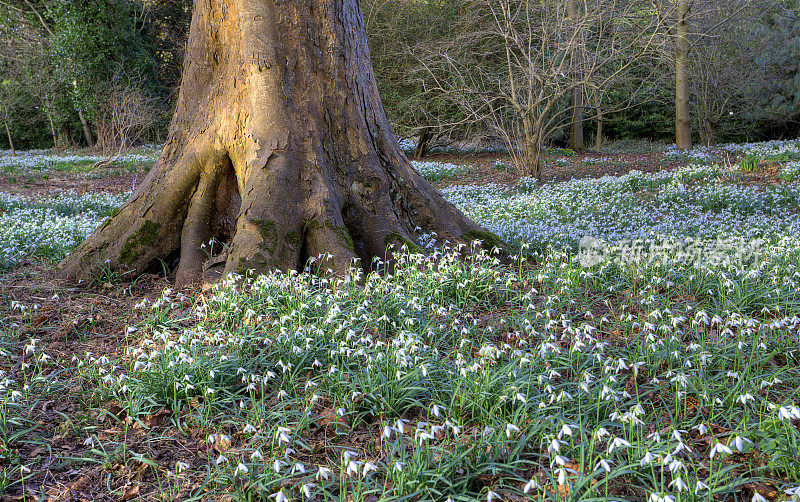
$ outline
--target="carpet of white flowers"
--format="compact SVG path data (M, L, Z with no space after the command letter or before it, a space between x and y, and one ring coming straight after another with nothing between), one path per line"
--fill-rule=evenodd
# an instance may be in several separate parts
M62 259L120 206L128 197L129 193L117 194L102 193L81 195L60 193L40 194L34 198L0 192L0 269L7 268L22 261L37 258Z
M509 242L515 254L509 262L491 254L431 250L428 255L402 254L392 273L364 273L356 268L345 278L328 277L311 267L305 272L229 279L206 298L167 289L158 300L139 302L140 322L127 328L117 359L88 353L65 362L51 357L34 337L16 351L5 338L0 356L22 369L0 382L0 420L3 445L12 445L30 425L21 418L34 401L80 382L87 401L110 412L126 430L166 414L168 425L148 436L149 446L129 449L125 439L94 426L83 427L76 451L63 456L78 465L106 466L136 464L152 500L369 500L638 500L656 502L707 500L800 500L800 182L760 186L740 184L737 170L703 163L656 174L631 173L542 185L522 178L515 186L452 186L443 191L460 209ZM0 228L17 228L1 241L12 256L41 242L62 242L56 257L78 243L122 199L98 197L29 202L2 197ZM35 461L5 466L0 488L19 487L41 467ZM199 450L175 448L169 466L161 463L158 445L172 437L198 438ZM762 156L797 153L797 144L746 145ZM23 316L36 317L33 306L17 304ZM19 225L5 223L17 211ZM69 383L58 376L69 368Z
M77 172L107 158L100 155L67 152L62 154L53 154L49 151L39 150L31 150L12 156L9 151L0 151L0 174L12 175L16 176L59 171ZM137 151L123 154L113 159L117 164L148 163L153 164L160 154L161 147L154 145L145 145L137 149Z

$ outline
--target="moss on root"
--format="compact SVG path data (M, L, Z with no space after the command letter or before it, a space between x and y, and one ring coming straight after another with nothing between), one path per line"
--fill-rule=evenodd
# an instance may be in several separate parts
M348 229L344 226L336 226L327 220L324 224L324 228L330 229L337 235L339 243L342 247L354 252L355 252L354 243ZM323 228L323 224L317 219L310 221L307 227L309 231Z
M261 273L278 268L279 264L275 259L265 257L262 253L258 252L250 258L240 257L239 261L236 267L236 273L242 276L246 276L249 271L253 270L257 273Z
M504 241L495 234L487 231L472 230L461 235L460 238L464 241L470 243L478 241L482 248L490 251L494 248L497 248L501 250L506 250L510 247L508 243Z
M275 222L271 220L261 220L253 219L253 223L257 225L260 234L262 238L261 248L269 252L269 254L273 254L277 248L277 227Z
M355 252L354 244L351 236L348 230L345 226L334 226L329 223L326 223L326 226L332 229L336 234L339 238L339 244L351 251Z
M424 253L423 248L407 239L404 235L397 231L389 233L384 240L384 245L388 248L394 244L398 249L403 247L401 246L406 246L409 252L416 253Z
M158 232L161 227L161 224L146 220L138 231L128 237L125 242L120 251L119 258L119 262L123 264L131 264L137 260L141 254L142 248L146 248L152 246L158 238Z
M299 236L297 232L293 230L291 230L286 234L285 239L285 241L289 244L295 247L297 247L300 245L300 241Z

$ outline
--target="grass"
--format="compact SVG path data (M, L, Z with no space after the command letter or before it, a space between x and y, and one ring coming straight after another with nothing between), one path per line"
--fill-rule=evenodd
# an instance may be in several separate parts
M454 251L435 250L433 235L420 242L429 254L404 253L391 273L365 273L355 268L344 278L318 274L313 260L304 272L228 279L206 297L191 291L140 289L143 282L79 292L30 285L27 293L3 286L4 306L0 311L0 490L9 496L54 497L72 490L97 500L640 500L663 501L789 499L800 496L800 382L798 332L800 325L800 186L791 182L750 186L731 168L693 164L651 175L632 170L625 175L540 184L524 178L514 185L452 186L443 191L454 204L516 246L510 263L481 252L466 262ZM43 214L40 221L16 232L30 239L21 245L8 266L16 266L36 242L61 242L58 254L41 253L43 263L57 259L121 202L122 198L68 196L45 201L6 195L0 200L2 216ZM60 240L45 222L85 222L72 241ZM432 167L426 172L458 177L451 168ZM23 268L5 274L9 278L27 277Z

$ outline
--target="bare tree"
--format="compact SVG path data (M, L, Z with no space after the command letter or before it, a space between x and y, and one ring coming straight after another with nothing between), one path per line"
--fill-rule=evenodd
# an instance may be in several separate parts
M10 71L8 65L0 65L0 119L2 120L12 156L16 156L16 152L10 127L10 123L14 120L14 115L17 114L23 103L23 97L21 93L20 83Z
M129 77L117 72L108 91L96 122L96 127L98 139L97 145L101 151L107 158L100 162L97 166L106 165L116 159L137 142L147 131L154 124L157 113L157 106L153 99L143 92L141 80L136 78Z
M446 99L431 85L432 77L425 69L432 47L445 40L451 40L456 34L452 21L465 6L461 0L442 2L409 2L405 0L363 0L362 5L364 12L366 29L375 73L388 117L396 133L402 137L418 137L414 155L415 159L424 157L431 146L454 136L464 135L467 122L461 120L460 110Z
M442 49L439 66L430 68L432 74L448 75L448 80L441 79L440 86L476 120L488 118L495 131L505 140L523 174L539 178L541 174L541 155L543 144L550 135L572 121L574 109L583 106L580 100L571 100L572 91L583 89L597 98L595 111L582 119L595 119L602 94L624 78L634 63L649 55L663 37L659 36L662 25L651 10L644 9L636 2L609 0L582 0L573 12L573 0L542 2L536 0L471 0L470 16L462 22L461 36ZM624 109L636 101L637 94L633 85L632 93L614 104L614 110Z
M768 55L771 35L760 21L763 12L760 7L751 6L743 10L722 26L718 22L731 8L731 1L721 0L709 6L695 21L704 35L694 46L690 67L690 89L702 144L708 147L716 145L717 132L724 121L740 114L757 115L759 107L772 89L777 77L769 64Z

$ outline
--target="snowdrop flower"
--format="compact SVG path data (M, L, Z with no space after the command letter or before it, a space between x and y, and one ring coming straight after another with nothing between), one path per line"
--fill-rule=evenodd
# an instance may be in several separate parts
M215 461L216 465L220 465L224 463L227 463L228 461L227 457L223 456L224 455L219 455Z
M269 498L275 498L275 502L289 502L289 501L288 497L284 494L283 490L281 490L276 493L269 496Z
M365 462L362 469L362 475L366 477L370 472L376 471L378 470L378 466L370 462Z
M486 497L487 502L492 502L496 499L498 500L502 500L502 497L497 493L493 491L489 490L487 494L487 499Z
M688 485L683 481L681 477L676 477L676 478L672 480L669 484L669 488L670 487L676 486L674 487L680 492L684 491L688 491Z
M630 447L631 443L624 439L616 437L609 445L607 451L610 455L615 449L622 447Z
M746 405L748 401L749 402L754 402L755 400L754 396L748 393L736 397L736 401L742 404L742 405Z
M506 425L505 432L507 439L511 437L512 433L516 432L520 432L520 428L517 426L513 424L510 423Z
M234 474L235 478L236 477L247 474L249 471L248 467L242 463L239 463L236 468Z
M540 488L538 481L532 478L524 487L523 490L524 493L528 494L531 490Z
M738 451L743 452L747 444L751 444L753 442L748 439L743 437L738 436L734 436L731 442L736 448Z
M611 467L609 462L605 459L601 459L596 465L595 467L595 471L597 471L601 469L601 468L607 472L611 472Z
M559 486L563 486L566 482L566 471L563 467L558 469L557 470L557 482Z
M710 489L708 485L703 482L699 480L697 480L694 491L695 496L696 495L701 491L706 491Z
M327 481L328 480L330 479L332 473L331 469L330 469L326 467L320 466L315 476L315 479L319 480L321 478Z
M316 486L312 483L304 483L301 487L301 493L305 498L310 499L311 497L311 490Z
M675 498L669 494L655 493L651 493L649 498L649 502L675 502Z
M177 461L175 467L175 472L180 473L190 468L190 466L187 462Z
M256 450L250 455L250 459L253 461L263 461L263 456L260 450Z

